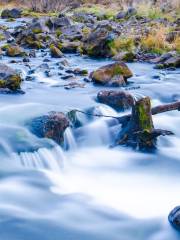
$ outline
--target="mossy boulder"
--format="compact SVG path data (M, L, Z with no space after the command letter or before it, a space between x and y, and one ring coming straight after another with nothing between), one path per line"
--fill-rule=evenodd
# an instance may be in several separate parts
M111 31L110 27L106 26L107 27L98 27L90 33L84 42L83 50L85 54L86 54L93 57L112 57L114 54L112 50L112 45L114 41L115 37L113 33L111 33Z
M133 96L129 93L124 91L116 91L108 90L110 91L105 90L104 91L100 91L97 96L98 103L99 102L108 105L118 110L122 111L129 108L133 106L134 100Z
M63 53L54 45L52 45L54 44L50 45L50 53L53 58L62 58L63 57Z
M6 53L7 56L12 57L23 57L27 55L25 51L19 46L17 45L13 45L15 46L11 45L10 47L10 44L7 48Z
M22 14L22 10L17 8L12 8L14 9L4 9L1 14L1 18L5 19L9 19L20 18Z
M127 81L127 79L133 76L133 75L131 71L125 63L121 62L115 62L117 63L110 64L102 67L95 71L90 74L90 78L92 78L92 81L99 84L106 85L115 86L119 86L126 85Z
M22 81L22 79L19 73L15 72L17 71L4 64L1 64L0 62L0 88L7 88L11 90L16 90L20 89L20 85Z
M64 133L67 127L69 127L69 121L67 117L61 112L51 112L47 114L33 119L29 122L28 123L29 128L32 133L41 138L49 138L53 140L59 144L62 145L64 141Z

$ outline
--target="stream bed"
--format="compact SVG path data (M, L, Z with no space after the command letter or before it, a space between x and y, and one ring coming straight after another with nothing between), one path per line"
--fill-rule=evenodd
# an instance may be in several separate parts
M109 148L112 142L113 134L108 123L111 119L94 117L89 123L84 115L84 124L78 132L68 128L65 133L65 140L69 150L64 150L52 141L47 139L40 139L30 133L25 123L32 118L46 113L50 111L58 111L67 112L72 109L86 109L97 106L102 114L116 116L123 113L119 113L107 106L95 102L98 91L108 88L95 86L91 83L86 83L83 88L65 89L64 84L69 80L63 80L57 75L59 59L51 59L49 63L51 76L45 76L41 67L32 74L33 81L24 81L22 87L25 94L0 95L0 210L0 240L57 240L61 239L69 240L180 240L180 234L171 227L167 217L170 211L179 204L180 196L180 131L179 127L180 115L178 111L161 114L153 116L155 127L174 131L175 136L160 137L158 141L158 149L156 153L143 153L124 147ZM128 90L134 97L145 96L151 96L153 106L174 101L180 99L180 70L155 70L153 65L144 63L132 63L128 65L134 75L130 80L132 83L122 89ZM69 63L69 67L73 69L77 68L86 69L90 72L112 61L107 59L100 60L69 54L64 57ZM12 58L2 57L1 62L21 71L25 79L30 68L16 58L17 63L9 63ZM32 58L28 65L34 70L43 63L44 58L49 58L49 52L45 50L44 52L39 51L37 58ZM81 77L80 82L84 83Z

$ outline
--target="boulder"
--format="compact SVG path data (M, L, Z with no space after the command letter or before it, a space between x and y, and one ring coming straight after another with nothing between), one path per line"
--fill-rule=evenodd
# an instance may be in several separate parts
M131 71L125 63L121 62L115 62L117 63L110 64L102 67L95 71L91 73L90 78L91 78L93 82L104 85L115 86L119 86L126 85L127 81L127 79L133 76L132 72Z
M14 9L4 9L1 14L1 18L7 19L8 18L20 18L22 14L22 10L17 8L12 8Z
M113 55L112 49L112 45L114 41L115 37L113 33L111 33L111 29L107 26L103 27L104 26L99 26L89 34L87 38L84 42L83 50L85 54L88 54L89 56L98 57L112 57Z
M63 53L76 53L81 50L81 43L78 41L73 42L67 41L65 41L60 44L60 48Z
M180 206L178 206L174 208L170 213L168 217L169 222L170 222L173 227L180 231Z
M61 28L65 26L70 26L71 24L71 22L69 18L65 16L61 16L63 17L53 17L49 18L47 22L46 21L46 25L52 30L55 30L59 28Z
M48 33L49 31L49 29L46 24L46 19L42 18L41 19L37 18L34 18L31 23L30 22L29 28L34 34L43 33Z
M135 60L136 56L133 52L121 52L119 53L113 57L113 60L118 61L133 62Z
M6 55L10 57L22 57L28 55L26 53L22 48L17 45L10 45L12 46L8 46L6 51Z
M64 40L74 41L81 40L83 38L83 34L81 26L77 25L67 25L69 26L65 26L61 28L62 29L56 31L57 35L59 35L59 40L63 41Z
M63 54L56 46L52 45L50 47L50 52L52 57L55 58L59 58L63 57Z
M129 108L133 106L134 100L133 96L129 93L124 91L115 91L109 90L111 91L100 91L97 96L97 100L101 103L108 105L116 109L117 110L124 110Z
M41 138L49 138L53 140L59 144L63 144L64 140L64 133L66 129L69 125L69 121L67 117L61 112L51 112L46 115L41 116L33 119L28 123L29 128L32 133Z
M14 91L20 89L20 85L22 81L20 74L16 72L17 71L8 66L4 64L1 64L0 62L0 88L7 88Z

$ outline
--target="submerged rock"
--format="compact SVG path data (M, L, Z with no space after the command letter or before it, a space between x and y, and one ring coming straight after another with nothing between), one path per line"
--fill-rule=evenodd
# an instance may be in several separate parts
M1 14L1 18L5 18L3 19L10 18L20 18L22 13L22 10L17 8L12 8L14 9L4 9Z
M125 63L121 62L115 62L117 63L110 64L102 67L95 71L91 73L90 77L92 78L93 82L104 85L115 86L121 86L126 85L127 81L127 79L133 76L132 72L131 71Z
M20 89L20 85L22 81L21 77L19 73L17 73L17 71L8 66L4 64L1 64L0 62L0 88L7 88L11 90L15 90L13 91Z
M112 91L100 91L97 96L98 101L101 103L106 104L118 110L124 110L129 108L132 107L132 106L134 102L133 96L127 92L123 91L114 91L110 90Z
M61 112L51 112L46 115L38 117L33 119L28 123L29 129L30 129L32 133L41 138L49 138L53 140L59 144L63 144L64 138L64 132L69 125L69 121L67 117Z
M180 206L178 206L174 208L170 213L168 217L169 222L170 222L173 227L180 231Z

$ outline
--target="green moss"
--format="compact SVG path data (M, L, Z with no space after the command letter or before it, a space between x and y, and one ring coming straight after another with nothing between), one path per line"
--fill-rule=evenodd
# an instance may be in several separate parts
M17 75L14 75L9 78L10 82L9 87L11 90L15 90L20 88L21 80L21 79L20 75L16 74Z
M42 33L42 29L39 28L35 28L31 31L35 34L37 34Z
M0 88L4 88L6 83L4 80L0 79Z
M151 106L149 98L145 99L143 99L143 102L145 101L145 105L144 103L142 104L141 100L138 105L137 103L137 110L139 117L139 125L142 130L151 131L152 129L152 125L151 118L148 114L147 116L147 109L146 111L145 106L149 107L150 108Z
M0 34L0 41L1 41L5 40L5 36L2 34Z
M56 35L58 39L62 34L62 32L58 29L57 31L56 29Z

